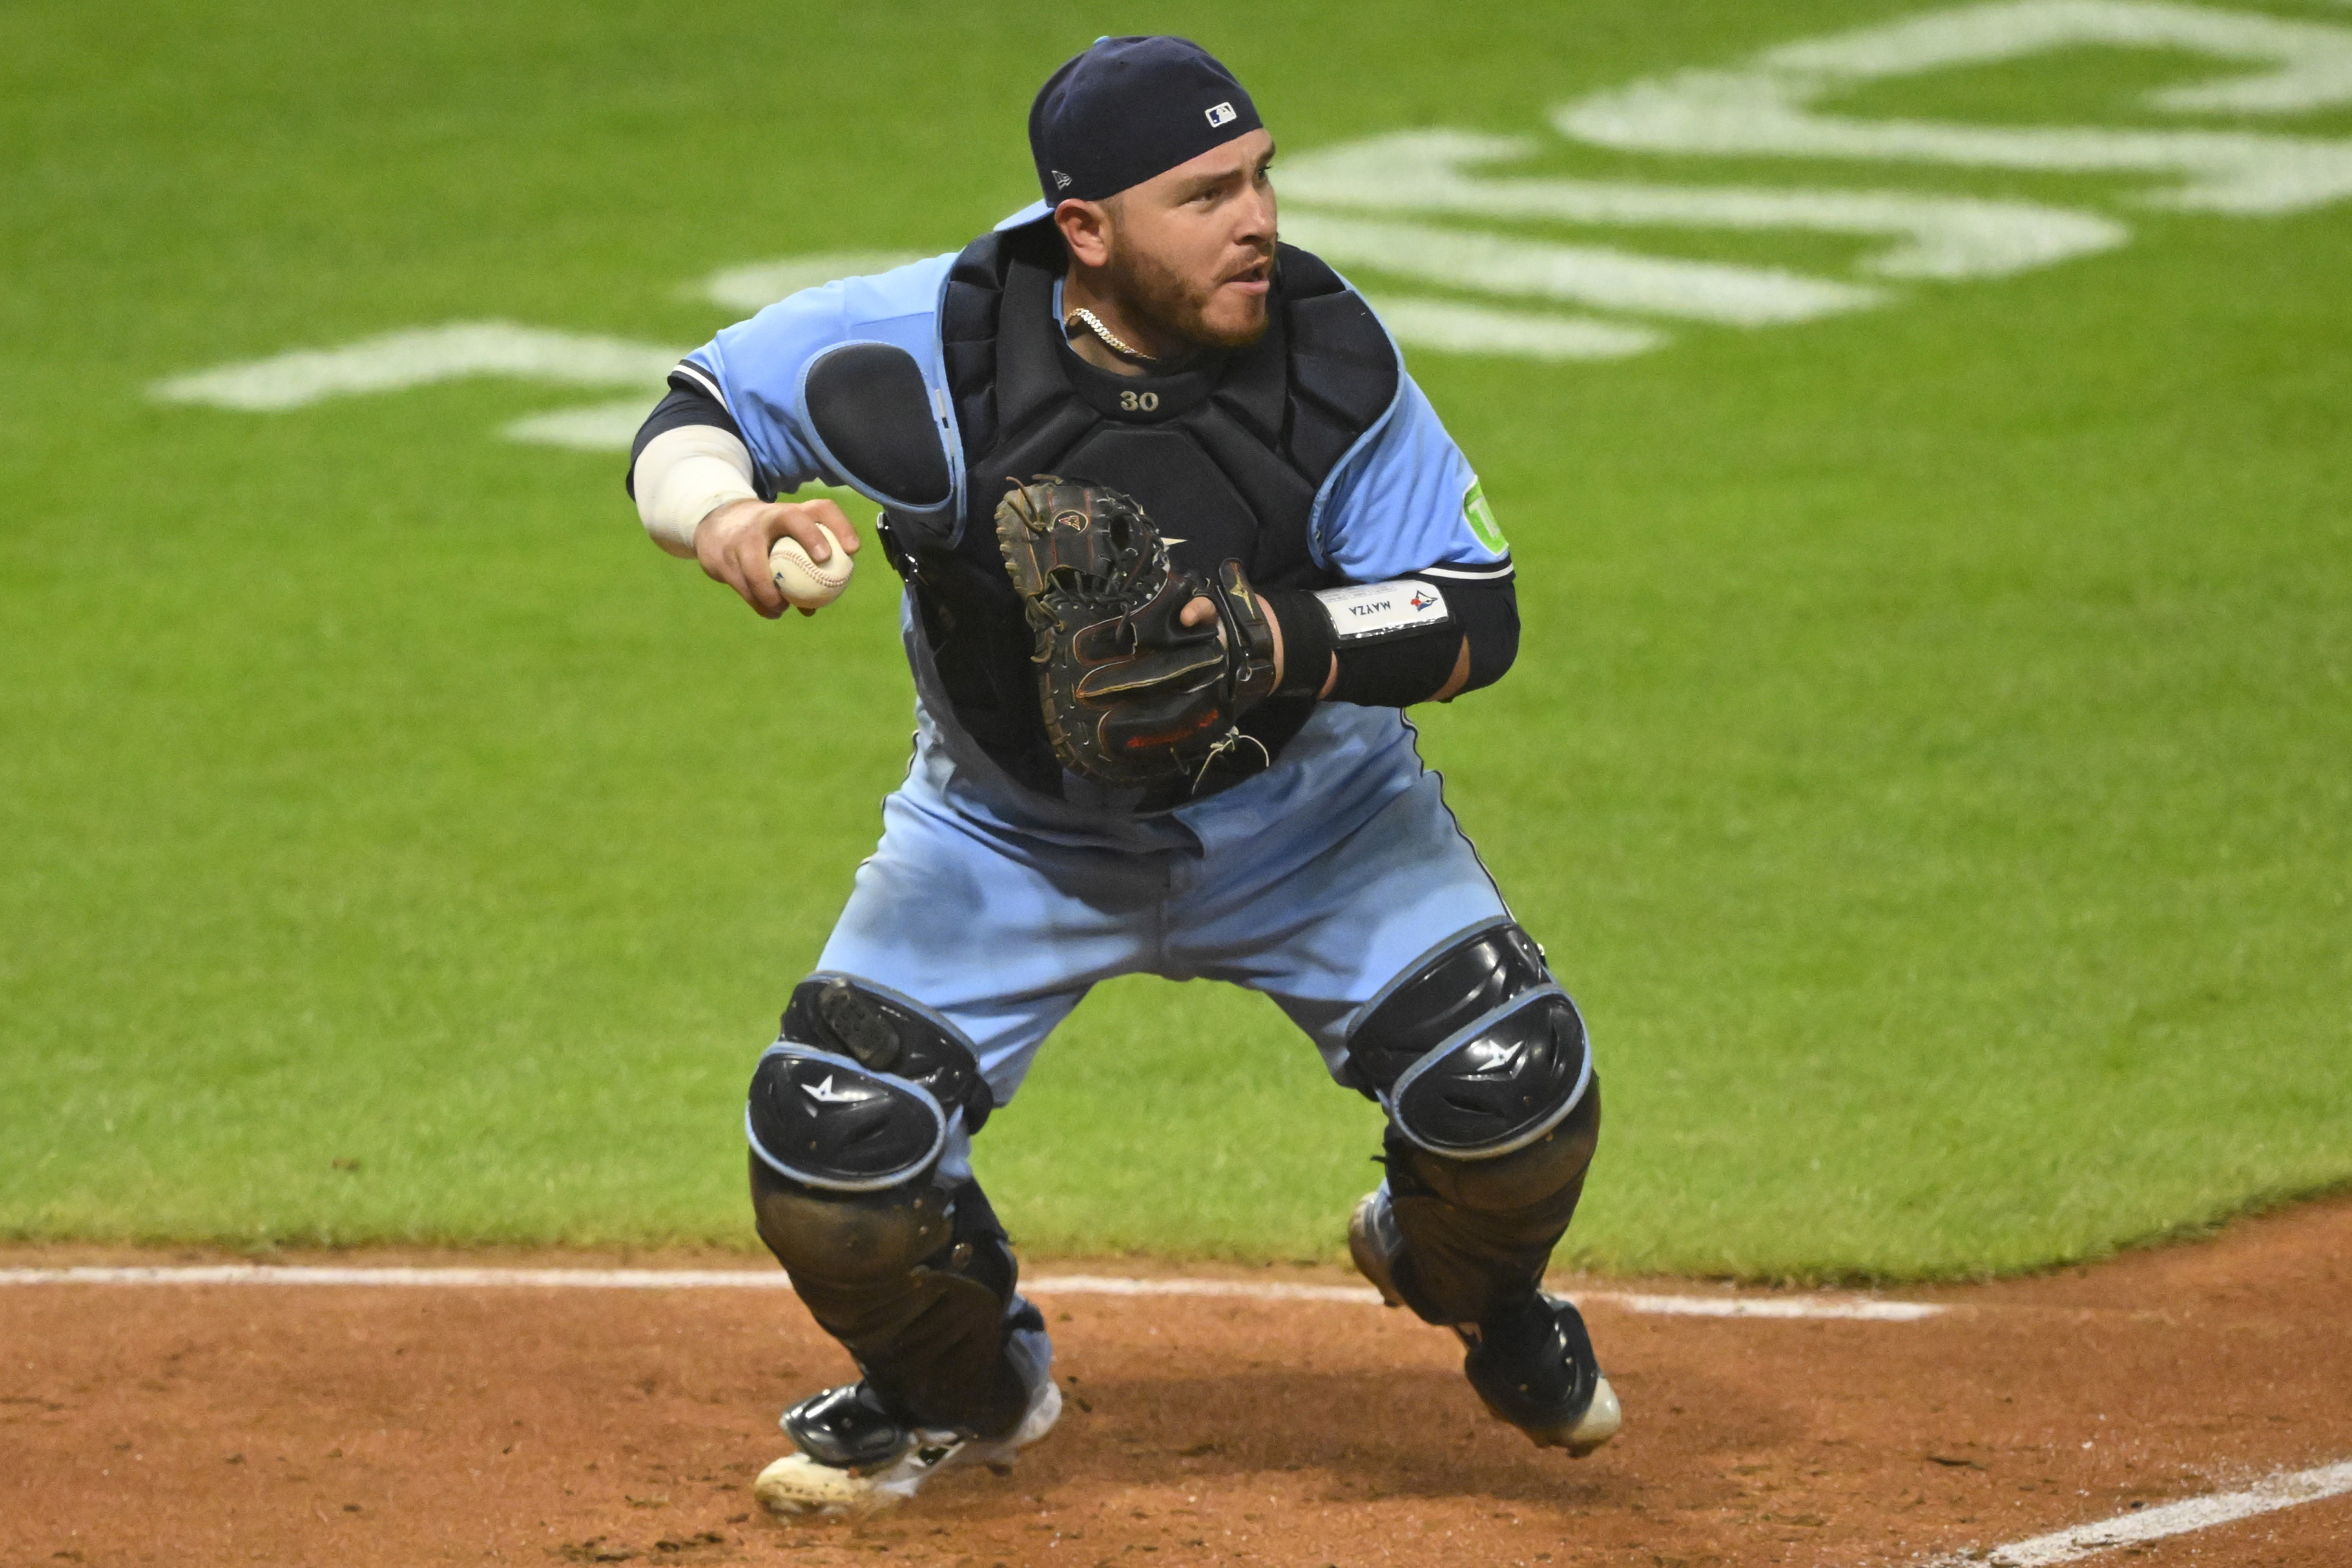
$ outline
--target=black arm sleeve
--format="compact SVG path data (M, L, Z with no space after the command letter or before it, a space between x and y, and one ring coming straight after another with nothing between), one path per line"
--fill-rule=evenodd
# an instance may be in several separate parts
M1506 577L1498 581L1447 583L1445 586L1469 648L1470 667L1464 692L1494 684L1511 668L1517 651L1520 628L1513 578Z
M652 439L670 429L689 426L713 426L742 440L741 429L723 404L682 372L674 372L669 378L669 391L655 406L633 439L629 468L625 473L625 490L634 498L634 470L635 462ZM754 483L762 500L772 500L774 496L763 479L755 476Z
M1372 706L1406 707L1430 699L1448 682L1466 643L1471 665L1464 692L1498 680L1515 659L1520 629L1512 579L1439 579L1408 574L1439 588L1452 615L1448 624L1352 647L1337 645L1328 613L1311 592L1281 591L1265 595L1282 630L1285 647L1284 693L1318 691L1336 647L1339 675L1328 700Z

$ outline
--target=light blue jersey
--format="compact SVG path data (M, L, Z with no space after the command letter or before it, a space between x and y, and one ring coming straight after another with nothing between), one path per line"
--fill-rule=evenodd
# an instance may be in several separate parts
M1265 992L1310 1036L1336 1073L1349 1026L1385 984L1446 942L1510 918L1499 894L1449 813L1398 709L1324 702L1267 769L1220 793L1158 816L1135 816L1074 777L1059 801L1016 784L959 726L908 598L901 624L919 692L916 750L907 780L885 805L885 829L822 956L820 968L885 987L968 1041L1000 1102L1011 1099L1043 1038L1097 981L1129 972L1223 979ZM824 352L848 342L884 342L910 353L925 376L954 482L950 517L965 515L967 481L939 331L951 254L799 292L721 331L681 367L721 399L739 426L765 486L781 494L814 481L866 489L830 460L805 406L807 367ZM1511 570L1468 463L1418 386L1401 373L1394 398L1322 481L1310 513L1308 548L1317 563L1349 582L1377 583L1412 573L1495 582ZM949 1167L963 1163L960 1134Z
M798 292L726 330L688 357L684 368L719 397L739 425L764 486L782 494L813 482L845 486L888 504L830 461L810 419L804 396L808 366L825 352L847 342L879 342L905 349L920 367L940 425L954 489L948 515L964 515L967 479L940 338L939 317L953 253ZM1378 770L1402 788L1421 767L1398 710L1327 703L1265 774L1157 819L1132 817L1074 777L1066 809L1013 784L963 734L918 637L910 604L905 618L926 746L938 752L952 775L942 782L948 797L1000 820L1049 820L1061 834L1111 846L1161 847L1270 831L1269 803L1313 798L1346 787L1334 771ZM1419 386L1401 374L1395 397L1321 484L1310 515L1308 548L1316 563L1349 582L1376 583L1415 572L1492 581L1511 573L1503 540L1486 517L1475 474Z

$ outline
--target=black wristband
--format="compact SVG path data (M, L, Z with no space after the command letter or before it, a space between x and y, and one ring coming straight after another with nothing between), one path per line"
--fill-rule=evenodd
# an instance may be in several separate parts
M1263 593L1260 596L1269 605L1281 634L1285 670L1276 694L1318 697L1330 672L1334 637L1328 615L1312 592L1294 589Z
M1404 708L1431 699L1450 679L1463 647L1463 635L1449 622L1393 638L1343 647L1339 651L1339 673L1329 700L1370 706Z

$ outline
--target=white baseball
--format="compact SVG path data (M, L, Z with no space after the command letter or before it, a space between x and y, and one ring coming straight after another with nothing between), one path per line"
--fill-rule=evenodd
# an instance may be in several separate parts
M854 558L836 542L829 558L821 564L814 562L799 541L788 536L778 539L769 552L772 580L788 603L798 608L814 609L831 603L846 588L854 570Z

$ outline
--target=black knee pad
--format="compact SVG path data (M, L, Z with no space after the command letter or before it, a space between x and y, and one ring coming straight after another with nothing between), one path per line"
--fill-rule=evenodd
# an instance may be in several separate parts
M1015 1306L1016 1268L1001 1227L975 1182L941 1184L937 1169L956 1120L976 1130L994 1103L968 1042L950 1026L909 999L846 974L817 973L797 987L783 1016L781 1037L754 1071L747 1110L752 1195L759 1231L817 1322L846 1346L890 1407L923 1423L989 1431L1020 1415L1026 1387L1003 1353L1007 1311Z
M1393 984L1350 1034L1345 1051L1350 1074L1375 1091L1402 1138L1421 1152L1449 1161L1497 1161L1548 1142L1584 1097L1591 1080L1591 1053L1582 1019L1563 989L1551 980L1538 946L1519 927L1507 921L1470 934L1427 960Z
M791 1184L825 1192L877 1193L915 1182L932 1167L945 1148L951 1119L961 1111L966 1131L977 1131L994 1103L971 1048L954 1029L909 1001L847 976L819 973L798 986L782 1017L780 1038L761 1058L751 1083L745 1119L753 1153Z

